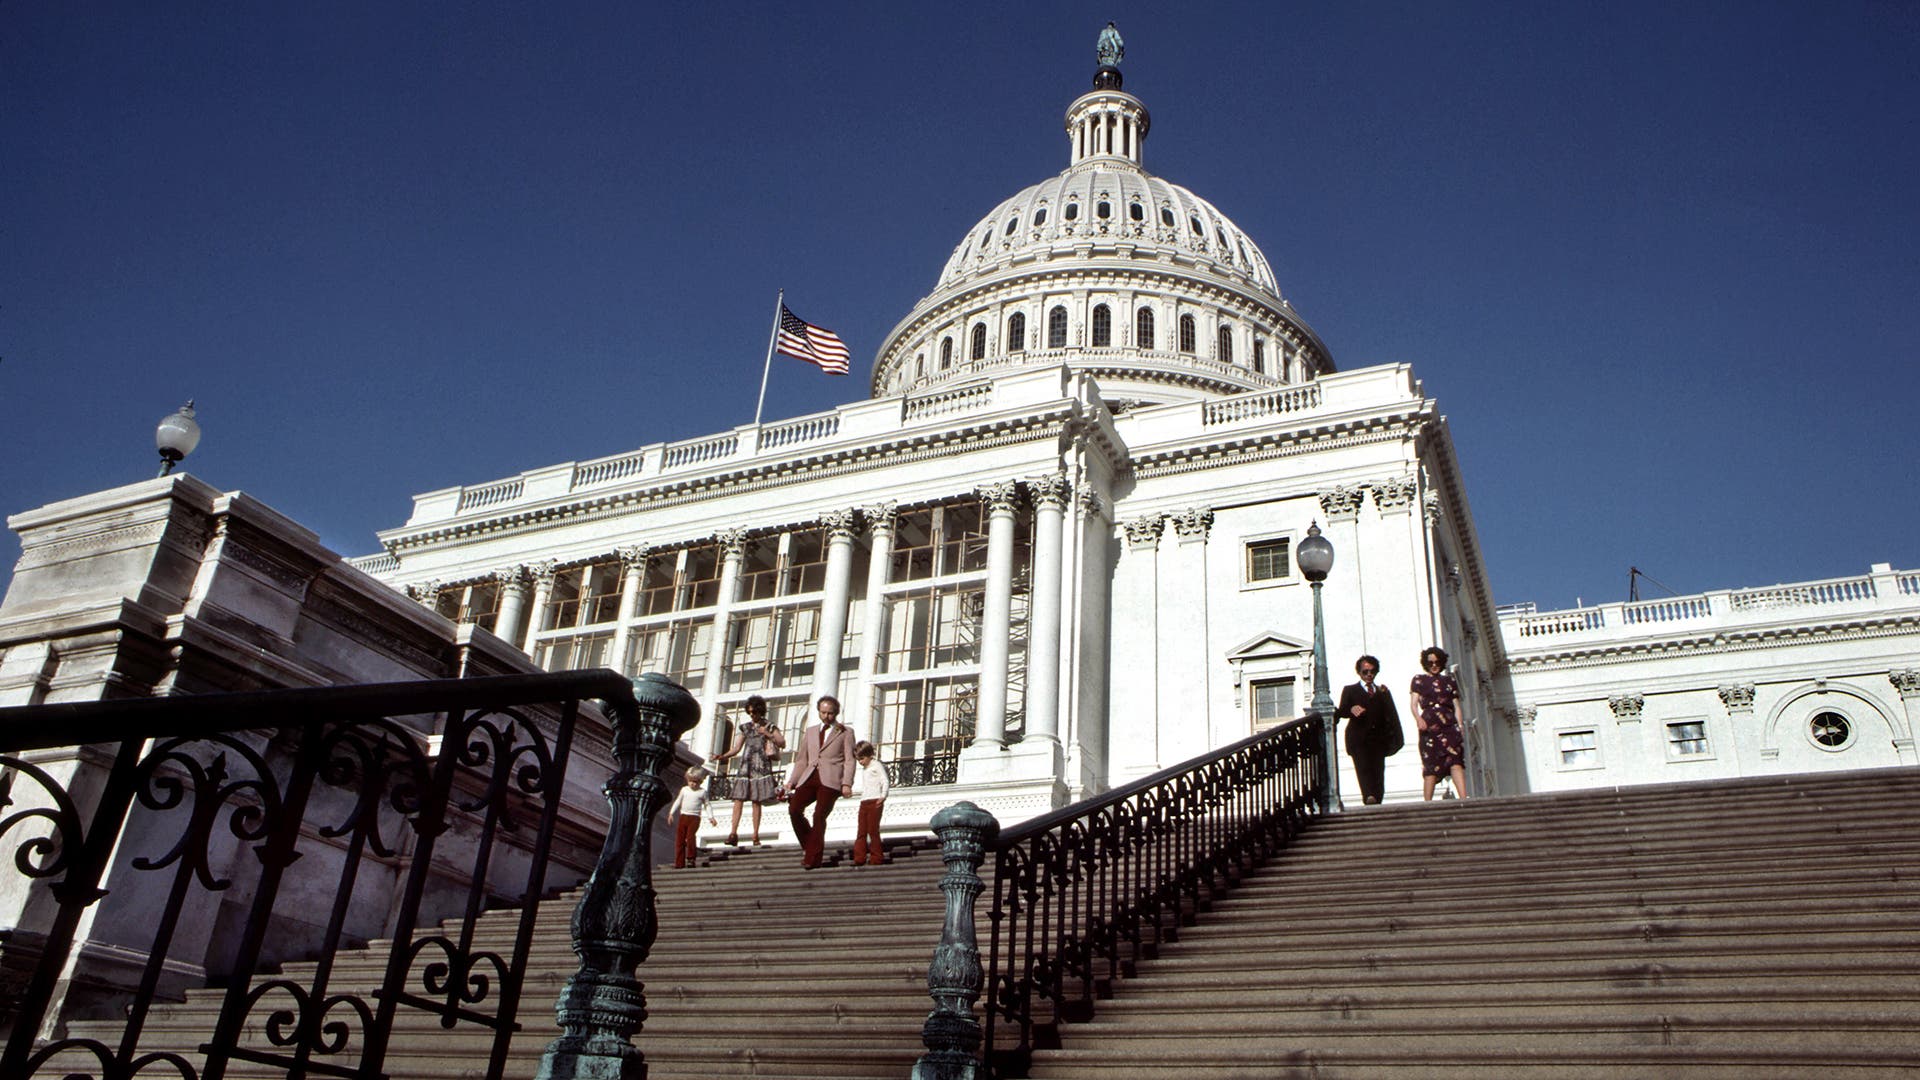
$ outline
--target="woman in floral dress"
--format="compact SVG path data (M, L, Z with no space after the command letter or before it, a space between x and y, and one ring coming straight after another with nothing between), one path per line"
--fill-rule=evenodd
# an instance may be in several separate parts
M1458 684L1443 671L1449 657L1438 647L1428 647L1419 656L1423 673L1411 681L1411 700L1419 736L1419 746L1423 767L1423 796L1431 802L1438 779L1450 775L1456 797L1465 798L1463 720Z
M785 744L784 735L774 726L766 723L767 703L760 695L752 695L744 705L749 718L740 724L730 750L713 758L716 764L739 756L741 765L730 779L730 790L726 793L733 801L733 817L727 844L737 845L742 807L748 803L752 803L752 845L759 846L762 806L779 800L778 757Z

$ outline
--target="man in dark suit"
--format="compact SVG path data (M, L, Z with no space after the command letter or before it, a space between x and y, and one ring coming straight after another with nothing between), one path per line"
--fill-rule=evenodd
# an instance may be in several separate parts
M853 734L838 721L840 702L830 695L823 695L815 705L821 722L807 728L799 740L793 767L787 782L790 818L796 837L802 845L803 868L819 866L822 856L825 823L839 797L851 795L851 784L856 768ZM807 822L806 811L810 803L814 810L812 825Z
M1375 682L1380 669L1379 661L1374 656L1362 655L1354 667L1362 680L1343 689L1336 712L1337 716L1348 720L1345 746L1354 763L1364 805L1380 804L1383 796L1385 758L1398 750L1404 741L1397 710L1389 690Z

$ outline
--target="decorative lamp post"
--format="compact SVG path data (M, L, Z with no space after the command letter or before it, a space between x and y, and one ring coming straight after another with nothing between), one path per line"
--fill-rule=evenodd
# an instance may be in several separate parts
M1310 704L1311 711L1321 719L1326 776L1322 797L1322 811L1336 814L1341 808L1338 786L1338 767L1336 748L1337 717L1330 692L1322 601L1322 586L1334 562L1334 548L1314 522L1309 528L1307 537L1299 544L1296 553L1297 564L1311 585L1313 597L1313 671L1314 689Z
M185 405L159 422L155 435L156 445L162 463L157 476L167 476L181 460L195 449L201 437L200 428L196 421L193 401L189 400Z

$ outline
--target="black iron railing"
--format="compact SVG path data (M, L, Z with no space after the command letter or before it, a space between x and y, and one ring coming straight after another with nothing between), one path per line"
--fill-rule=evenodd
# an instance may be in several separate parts
M1150 957L1248 870L1272 857L1319 812L1325 765L1319 718L1309 716L1007 830L988 844L994 868L982 1057L994 1076L1025 1076L1033 1050L1058 1047L1058 1024L1090 1020L1097 1000L1110 996L1113 981L1134 976L1136 962Z
M501 1077L516 1018L537 900L543 892L577 730L590 719L580 703L599 699L613 720L616 758L636 725L633 686L611 671L599 671L41 706L0 710L0 843L33 890L25 909L40 913L38 925L16 927L6 947L39 953L12 1015L0 1076L217 1080L241 1060L296 1076L383 1078L388 1036L402 1011L430 1014L441 1026L476 1025L494 1032L488 1077ZM216 1023L194 1045L160 1049L142 1038L155 1003L176 988L183 964L224 983ZM394 941L378 989L368 993L338 988L331 956L365 930L366 885L379 889L379 929ZM134 911L142 939L109 943L137 960L138 980L88 1004L80 998L103 988L70 978L69 963L83 939L128 933L126 911ZM510 951L476 946L473 925L484 907L525 901ZM285 955L290 924L309 928L299 953L319 960L309 975L257 976L251 973ZM114 1009L118 1031L105 1039L63 1035L63 1016ZM460 920L444 933L419 924L443 915ZM212 925L223 907L245 917ZM110 907L121 914L105 929L100 916Z

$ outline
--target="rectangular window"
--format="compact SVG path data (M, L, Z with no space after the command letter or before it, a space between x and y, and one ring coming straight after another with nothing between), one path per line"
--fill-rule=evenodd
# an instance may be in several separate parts
M778 535L747 540L743 545L738 600L742 602L769 599L776 595L779 578L778 570L780 539Z
M900 673L953 665L978 663L985 595L984 583L973 582L922 589L888 595L887 640L877 660L879 673Z
M656 671L691 691L696 691L703 685L706 662L712 639L712 620L679 620L666 624L659 624L634 631L625 669L631 676Z
M1257 681L1252 684L1252 731L1259 732L1295 718L1295 680L1291 678Z
M730 692L761 690L794 685L812 680L818 645L820 610L818 603L796 607L789 605L734 614L730 620L725 684Z
M972 740L976 715L977 679L970 677L932 678L876 685L873 691L879 755L894 783L903 786L950 783L955 779L954 767L960 751Z
M616 559L563 570L556 573L545 624L548 629L563 629L612 621L617 617L623 571L621 562Z
M667 613L672 610L675 577L677 570L678 552L655 553L648 558L642 580L641 596L638 614L644 616Z
M825 575L827 540L825 529L808 529L791 533L781 582L780 595L791 595L823 591L825 584Z
M539 646L536 662L545 670L551 672L609 667L614 666L611 651L613 634L610 630L601 632L547 640Z
M1559 732L1557 741L1561 767L1568 768L1596 767L1600 765L1596 731L1592 729Z
M1678 758L1704 756L1710 753L1705 720L1670 721L1666 726L1669 758Z
M469 623L488 630L494 630L501 599L501 590L497 581L489 580L463 586L454 586L442 590L436 607L439 613L459 623Z
M1249 542L1246 547L1247 558L1246 579L1249 584L1285 580L1291 576L1290 540L1286 538L1274 538Z

